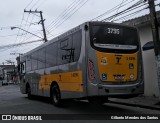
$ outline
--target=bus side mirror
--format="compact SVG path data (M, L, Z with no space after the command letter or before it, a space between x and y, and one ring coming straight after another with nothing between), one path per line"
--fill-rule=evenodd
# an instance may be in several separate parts
M143 45L142 50L145 51L149 50L154 49L154 45L153 41L151 41L147 42L147 43Z

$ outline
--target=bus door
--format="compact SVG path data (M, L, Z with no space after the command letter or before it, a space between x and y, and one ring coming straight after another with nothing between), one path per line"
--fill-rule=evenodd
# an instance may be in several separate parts
M25 93L25 81L26 67L26 62L23 62L19 64L19 72L20 84L21 92Z

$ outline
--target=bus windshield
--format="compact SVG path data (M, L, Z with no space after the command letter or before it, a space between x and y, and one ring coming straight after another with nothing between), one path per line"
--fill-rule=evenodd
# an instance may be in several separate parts
M99 50L108 51L112 51L110 52L117 51L134 51L134 52L138 50L139 46L137 31L135 28L133 28L122 26L110 24L106 25L96 25L92 26L90 31L91 37L91 45L95 48Z

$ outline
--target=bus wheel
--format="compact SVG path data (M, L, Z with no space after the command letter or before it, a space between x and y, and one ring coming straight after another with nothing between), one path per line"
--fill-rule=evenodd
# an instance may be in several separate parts
M53 105L57 106L61 106L61 97L59 88L57 84L53 84L55 85L52 85L51 90L51 100L53 104Z

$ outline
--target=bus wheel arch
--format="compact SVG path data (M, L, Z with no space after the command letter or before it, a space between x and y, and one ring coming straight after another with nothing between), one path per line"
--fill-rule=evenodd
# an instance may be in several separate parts
M61 106L61 96L60 89L56 81L53 81L50 87L50 96L52 104L58 107L59 106Z

